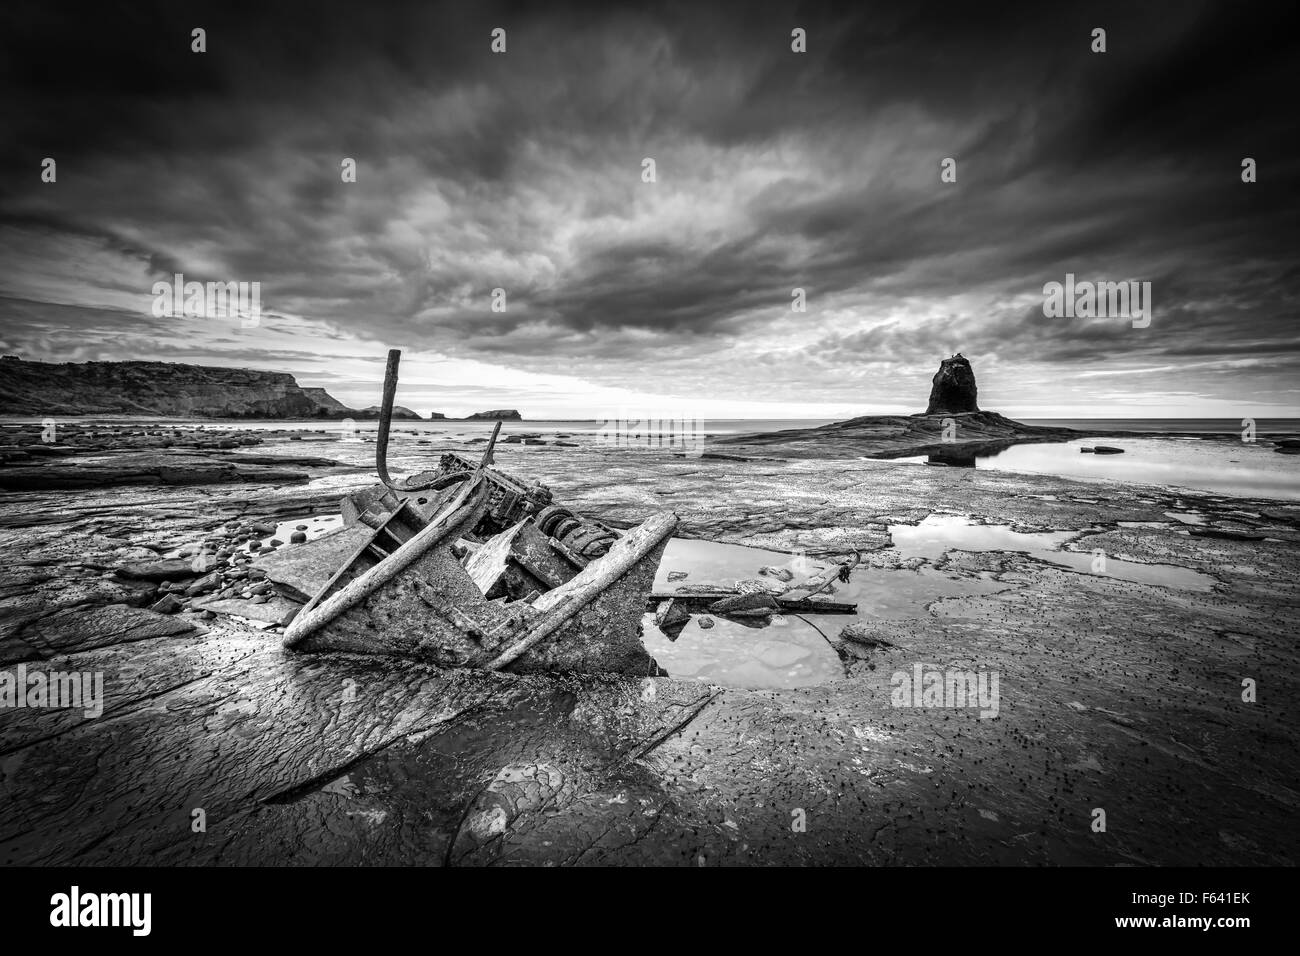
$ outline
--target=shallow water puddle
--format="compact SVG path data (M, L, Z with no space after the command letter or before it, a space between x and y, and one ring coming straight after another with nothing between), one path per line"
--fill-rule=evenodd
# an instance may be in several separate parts
M775 585L781 584L778 578L759 574L761 568L770 567L788 571L792 578L779 590L804 584L812 580L820 581L819 575L833 569L830 564L822 560L799 555L753 547L701 540L673 538L669 541L654 582L655 594L670 593L689 586L710 586L730 589L740 580L765 580Z
M644 618L644 642L647 650L673 678L749 688L784 688L812 686L843 678L844 673L838 657L815 627L793 615L775 615L766 626L750 626L711 615L694 615L674 642L655 627L653 613ZM708 629L701 628L701 619L708 617L714 622Z
M1027 533L1017 532L1005 525L979 525L960 515L938 515L932 514L916 525L890 525L889 532L895 549L907 557L923 557L936 562L950 549L977 552L995 551L1026 552L1051 551L1080 533L1070 531Z
M673 640L655 626L653 613L645 615L643 640L647 650L672 677L738 687L767 688L812 686L844 677L838 656L815 626L796 615L777 614L768 619L749 619L746 624L705 613L695 613ZM821 580L820 574L835 572L825 561L758 548L698 540L671 539L666 549L654 582L654 592L661 595L692 588L734 589L739 582L758 582L776 594ZM759 575L765 566L785 573L777 575ZM852 616L842 616L838 627L853 620ZM700 626L705 619L712 623L709 627Z
M991 573L984 572L960 574L940 571L930 566L923 566L916 570L860 567L853 571L849 584L836 583L832 600L857 604L859 615L810 615L828 633L835 634L845 625L861 619L877 619L898 620L921 617L927 614L929 604L949 598L981 596L1005 590L1010 586L994 580Z
M999 551L1024 553L1038 560L1077 572L1185 590L1209 591L1217 581L1213 577L1194 570L1173 565L1132 562L1106 555L1102 557L1091 551L1080 552L1059 550L1064 543L1080 536L1080 532L1067 531L1022 533L1003 525L980 525L961 515L930 515L918 525L891 525L889 531L895 548L908 557L922 557L936 561L949 550L978 552Z
M861 620L914 618L925 615L930 604L941 599L993 593L1007 588L987 573L965 574L945 573L924 565L917 570L855 567L848 583L836 579L816 597L858 605L858 614L776 614L768 621L752 618L743 623L704 613L695 613L674 641L658 629L651 613L644 618L644 643L648 651L673 678L692 679L739 687L795 687L816 685L843 677L843 667L829 642L843 627ZM751 547L698 540L671 539L655 579L655 594L688 593L690 588L732 589L743 583L759 582L774 593L803 594L837 572L836 564L821 559ZM758 574L764 566L789 573L790 581L780 581L786 575ZM700 627L705 618L712 620L711 627Z

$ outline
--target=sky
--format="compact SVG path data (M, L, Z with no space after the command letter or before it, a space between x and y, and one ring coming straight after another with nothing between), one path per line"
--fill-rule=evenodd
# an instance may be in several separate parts
M48 362L138 359L287 371L356 408L378 403L387 349L404 350L397 402L427 415L516 407L528 418L603 418L618 410L709 418L832 418L923 410L940 359L960 350L974 364L982 406L1016 417L1300 416L1300 327L1296 324L1300 157L1295 116L1297 41L1282 3L771 4L272 4L102 3L75 15L65 5L8 1L0 9L0 352ZM259 282L262 313L255 328L223 315L154 315L154 284L180 273L188 281ZM1151 319L1045 316L1044 286L1075 280L1150 282ZM1242 182L1243 159L1255 159L1255 182ZM1093 52L1095 28L1105 29L1106 52ZM44 159L55 159L55 182L42 181ZM193 51L193 28L205 30L205 52ZM355 160L355 182L343 182L343 160ZM492 51L495 28L505 30L505 52ZM806 52L792 50L794 29L804 30Z

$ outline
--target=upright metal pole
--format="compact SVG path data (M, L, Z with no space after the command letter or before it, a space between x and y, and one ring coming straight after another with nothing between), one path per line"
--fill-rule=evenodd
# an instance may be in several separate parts
M376 447L376 466L378 476L384 485L394 490L402 490L390 478L387 467L386 456L394 401L398 378L398 370L401 354L400 349L390 349L388 354Z

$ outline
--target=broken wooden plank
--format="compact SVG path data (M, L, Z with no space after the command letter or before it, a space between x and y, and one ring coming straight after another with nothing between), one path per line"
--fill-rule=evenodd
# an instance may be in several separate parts
M851 614L857 613L857 604L818 600L807 598L788 598L773 594L773 599L782 611L797 613ZM692 609L705 607L721 599L737 596L735 590L719 589L715 591L697 591L682 593L653 592L648 599L648 605L654 605L660 601L671 599Z
M314 606L310 604L296 617L285 633L285 645L291 647L341 613L354 606L401 573L447 537L460 532L462 525L473 515L480 514L486 498L487 484L479 472L462 489L444 511L390 557L371 568Z

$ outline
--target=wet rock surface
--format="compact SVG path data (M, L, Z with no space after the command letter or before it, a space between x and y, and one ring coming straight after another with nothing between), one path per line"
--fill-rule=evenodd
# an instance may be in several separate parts
M126 486L4 494L0 545L22 558L0 572L0 644L4 666L103 673L104 714L90 719L76 709L0 708L0 862L20 863L713 864L1295 864L1298 666L1295 636L1300 506L986 471L900 467L877 461L727 461L514 445L498 449L499 466L545 481L565 504L623 528L665 508L682 516L681 535L836 558L862 550L853 585L882 598L856 619L808 616L841 651L842 673L816 687L749 689L671 678L607 679L443 670L427 663L333 653L296 654L280 647L280 625L222 611L208 618L187 589L216 572L219 599L251 602L260 583L245 545L263 530L337 511L339 494L374 481L361 471L295 485L232 483L155 488ZM1194 591L1081 572L1017 551L900 553L888 530L935 514L959 515L1026 533L1071 531L1065 549L1122 561L1174 565L1212 576L1213 588ZM972 708L893 707L891 676L920 664L998 671L1001 707L992 720ZM206 555L191 578L132 578L122 568ZM1192 536L1191 527L1233 529L1258 538ZM185 605L173 615L147 609L166 594ZM921 610L897 611L889 595L908 591ZM1090 829L1097 807L1107 809L1107 832ZM1245 678L1258 682L1258 700L1242 701ZM292 451L285 435L266 451Z
M334 469L355 470L333 459L292 453L289 449L278 455L241 453L238 449L264 443L269 432L202 426L147 423L130 425L48 421L44 424L0 426L0 491L36 491L53 488L78 489L127 485L203 485L223 483L267 483L306 482L320 472ZM284 429L269 433L273 439L291 438L292 430Z

